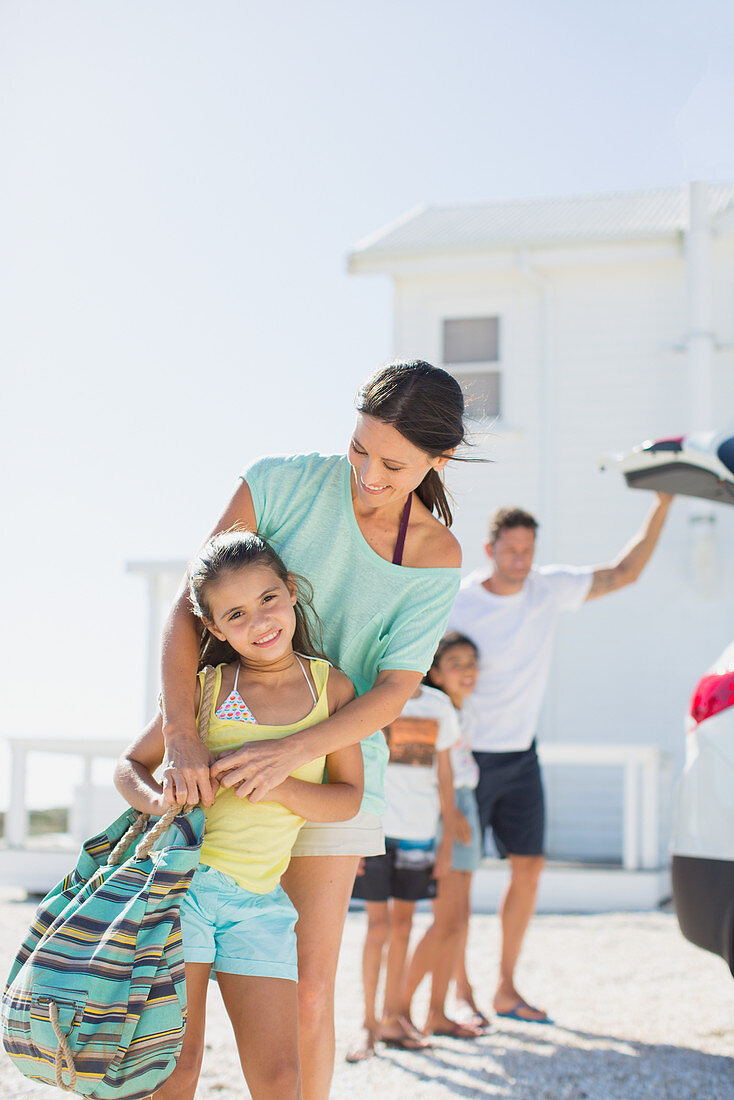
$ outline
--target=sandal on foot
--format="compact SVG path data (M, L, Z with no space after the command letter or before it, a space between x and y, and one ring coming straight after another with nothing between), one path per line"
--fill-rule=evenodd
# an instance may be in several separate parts
M451 1027L432 1029L426 1033L428 1034L443 1037L448 1037L463 1040L472 1040L481 1037L485 1032L478 1027L473 1027L472 1025L459 1023L458 1021L452 1021Z
M510 1010L503 1012L495 1012L498 1017L510 1019L526 1023L546 1025L554 1023L546 1012L537 1018L522 1014L522 1010L533 1012L539 1012L541 1011L521 998Z
M375 1056L375 1051L374 1047L360 1047L356 1046L348 1051L345 1057L346 1063L355 1064L367 1060Z
M372 1032L365 1028L362 1033L364 1037L361 1042L357 1043L349 1049L345 1057L346 1062L353 1064L364 1061L375 1056L375 1043L376 1039Z
M477 1029L480 1034L487 1034L491 1029L491 1022L481 1011L466 1004L465 1010L460 1009L457 1015L458 1022L464 1026Z
M380 1040L387 1048L412 1051L421 1051L431 1049L432 1045L428 1039L415 1037L406 1034L398 1037L382 1037Z

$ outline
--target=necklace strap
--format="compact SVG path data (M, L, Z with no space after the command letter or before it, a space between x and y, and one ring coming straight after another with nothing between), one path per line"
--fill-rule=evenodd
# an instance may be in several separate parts
M412 499L412 491L408 496L402 515L398 536L393 557L393 564L401 565L411 509Z

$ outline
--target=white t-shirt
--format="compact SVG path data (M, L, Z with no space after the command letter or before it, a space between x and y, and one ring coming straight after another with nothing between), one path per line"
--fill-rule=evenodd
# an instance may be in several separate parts
M465 699L460 710L456 712L459 726L459 741L450 749L450 754L455 788L463 787L475 789L479 779L479 769L471 751L472 743L475 733L478 717L471 700Z
M575 610L584 603L591 585L593 569L561 566L532 568L520 592L502 597L491 593L482 584L489 574L486 570L473 573L463 580L447 627L465 634L479 647L480 667L476 690L471 697L479 719L472 738L472 749L481 752L523 751L530 746L534 738L551 662L553 636L558 614L565 610Z
M435 752L449 749L459 740L459 727L456 712L450 700L443 692L422 685L419 696L408 700L399 718L384 729L390 753L385 782L386 812L383 819L385 837L426 843L435 836L440 814Z

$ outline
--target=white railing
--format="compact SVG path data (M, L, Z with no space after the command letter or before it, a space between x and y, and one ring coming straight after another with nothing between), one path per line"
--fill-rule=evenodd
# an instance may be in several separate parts
M82 757L83 762L82 789L91 791L93 779L92 774L94 760L98 758L117 758L129 742L121 740L101 739L74 739L29 737L8 739L11 755L10 790L5 832L6 845L10 848L23 848L28 834L27 779L27 762L29 754L36 752ZM91 834L91 799L81 801L77 808L80 831L86 836Z
M624 768L623 789L623 829L622 864L625 870L650 870L658 867L660 860L659 837L659 796L661 769L670 759L657 746L624 744L540 743L538 747L539 760L545 765L585 765L619 767Z
M173 601L176 590L187 569L187 562L179 560L171 561L128 561L126 565L127 572L145 577L147 597L146 654L145 679L143 698L143 721L148 722L150 715L156 713L160 679L160 640L164 621Z
M537 753L544 766L567 765L585 765L619 767L624 768L622 865L626 870L655 869L659 864L659 792L661 768L668 758L657 747L648 745L598 745L578 743L540 743ZM28 835L27 782L27 758L33 752L51 753L82 757L83 762L82 791L92 789L93 761L98 758L116 758L126 746L127 742L104 739L96 740L30 737L9 739L11 758L9 807L6 822L6 843L9 848L22 848ZM76 807L80 831L86 836L90 833L91 799Z

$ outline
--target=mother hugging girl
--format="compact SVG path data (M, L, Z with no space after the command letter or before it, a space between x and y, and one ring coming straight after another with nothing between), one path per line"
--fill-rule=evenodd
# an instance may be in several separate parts
M384 852L381 816L385 808L383 789L387 751L381 728L396 718L430 666L458 588L461 550L449 529L452 519L441 472L465 438L462 389L451 375L422 361L396 361L376 371L359 389L356 401L357 417L346 455L308 454L264 457L249 466L212 534L234 528L252 531L273 543L289 569L306 577L312 586L314 610L323 624L323 655L353 683L356 697L316 723L287 737L249 743L216 761L198 739L195 722L198 661L202 629L183 588L170 614L164 635L162 671L163 729L166 751L163 792L166 802L211 804L219 784L254 803L264 801L298 768L360 742L364 766L364 795L358 815L347 821L306 822L298 835L282 885L297 911L298 1015L302 1084L304 1100L327 1100L334 1063L334 982L344 922L359 858Z

